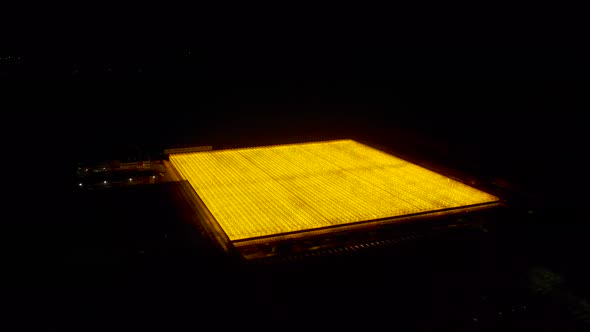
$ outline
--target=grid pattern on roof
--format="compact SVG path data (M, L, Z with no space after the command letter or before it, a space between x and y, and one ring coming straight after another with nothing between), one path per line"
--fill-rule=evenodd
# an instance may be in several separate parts
M459 207L498 201L494 196L404 160L351 140L332 141L177 154L170 155L170 161L179 172L191 185L232 241L324 227Z

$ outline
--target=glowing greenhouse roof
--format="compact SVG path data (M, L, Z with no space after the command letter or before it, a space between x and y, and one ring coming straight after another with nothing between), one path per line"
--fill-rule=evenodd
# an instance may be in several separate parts
M176 154L170 155L170 160L182 177L188 181L210 212L232 241L366 221L496 202L499 198L404 160L351 140L332 141Z

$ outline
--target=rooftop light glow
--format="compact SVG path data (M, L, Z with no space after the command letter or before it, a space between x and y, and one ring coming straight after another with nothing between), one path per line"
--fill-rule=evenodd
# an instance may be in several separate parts
M179 172L191 185L231 240L237 240L371 220L499 201L496 197L404 160L351 140L333 141L175 154L170 154L170 161Z

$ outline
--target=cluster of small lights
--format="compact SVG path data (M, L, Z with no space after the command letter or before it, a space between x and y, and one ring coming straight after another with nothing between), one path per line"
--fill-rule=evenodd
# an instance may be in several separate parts
M8 55L10 56L0 56L0 63L10 63L19 62L22 58L19 56L12 56Z
M398 216L497 201L496 197L406 161L351 140L334 141L176 154L170 155L170 161L183 177L188 181L227 234L230 240L236 240Z

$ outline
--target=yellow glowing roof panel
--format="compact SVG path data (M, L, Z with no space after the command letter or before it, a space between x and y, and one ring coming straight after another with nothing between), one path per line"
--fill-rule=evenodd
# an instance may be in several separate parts
M496 197L404 160L351 140L321 142L177 154L170 155L170 161L179 172L191 185L231 240L239 240L249 238L385 218L498 201Z

